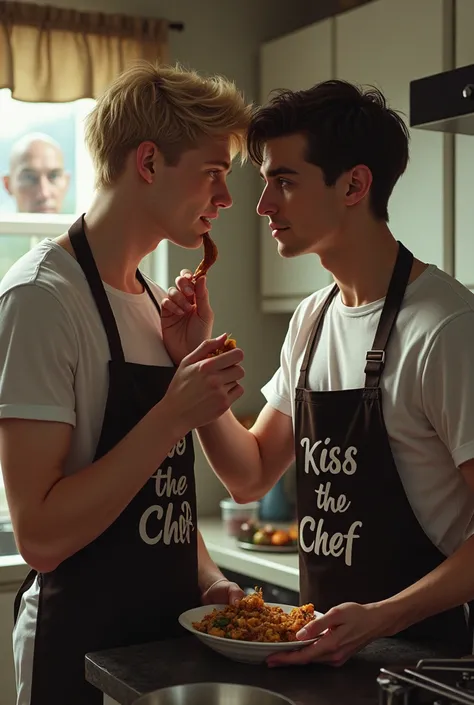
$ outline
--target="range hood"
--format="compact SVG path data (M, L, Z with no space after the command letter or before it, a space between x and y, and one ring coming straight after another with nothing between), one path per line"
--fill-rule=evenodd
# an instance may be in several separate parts
M411 81L410 86L410 126L413 127L454 134L474 135L474 64Z

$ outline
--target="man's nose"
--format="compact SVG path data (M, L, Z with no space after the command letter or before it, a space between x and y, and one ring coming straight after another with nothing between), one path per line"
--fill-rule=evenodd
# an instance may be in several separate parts
M221 208L228 208L232 205L233 201L227 184L222 184L222 188L220 189L218 194L214 200L215 205Z
M259 216L268 216L272 215L277 212L277 207L272 203L267 192L265 188L257 204L256 210Z
M38 182L38 192L41 197L46 198L52 194L54 190L54 185L46 175L41 175Z

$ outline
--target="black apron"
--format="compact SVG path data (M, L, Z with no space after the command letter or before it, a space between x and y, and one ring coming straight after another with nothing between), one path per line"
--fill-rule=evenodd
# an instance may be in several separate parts
M324 612L343 602L369 603L386 599L416 582L443 562L445 557L426 535L415 516L406 495L393 458L383 416L380 381L384 366L388 342L402 304L412 268L413 255L400 243L399 251L372 348L366 355L365 388L336 391L309 391L307 375L310 361L316 348L326 313L338 292L337 284L331 290L316 321L305 352L295 396L295 447L296 453L301 599L303 603L313 602L317 610ZM463 606L442 613L417 624L405 631L404 636L456 644L471 653L472 641Z
M84 677L85 653L180 635L181 631L177 620L180 613L200 604L197 565L197 526L193 444L190 432L168 454L158 469L109 528L94 541L63 562L53 572L38 574L32 570L15 599L15 617L16 621L22 595L35 579L39 579L40 591L34 653L31 705L102 705L103 694L86 682ZM107 335L110 351L108 397L95 461L108 452L164 397L176 368L126 363L116 322L86 237L82 217L70 228L69 236L78 261L85 274ZM159 306L142 274L137 270L137 276L160 313Z

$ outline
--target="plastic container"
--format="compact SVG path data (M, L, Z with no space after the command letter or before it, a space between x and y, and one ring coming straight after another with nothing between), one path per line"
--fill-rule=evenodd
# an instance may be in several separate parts
M222 520L227 532L227 534L234 537L238 535L241 524L249 520L258 521L259 515L260 502L257 501L244 504L239 504L230 498L226 498L220 502Z

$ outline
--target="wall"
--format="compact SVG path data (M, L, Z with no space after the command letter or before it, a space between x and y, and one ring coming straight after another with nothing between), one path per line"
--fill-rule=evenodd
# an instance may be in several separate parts
M201 71L222 73L234 80L250 101L258 99L258 52L261 43L306 24L308 11L319 2L309 3L305 0L238 0L136 0L132 5L126 0L35 0L41 4L51 4L88 11L92 10L161 17L185 23L184 32L170 32L171 58ZM229 181L234 199L234 208L222 213L213 231L220 253L219 261L208 280L215 312L215 333L231 332L245 351L245 396L235 405L235 411L241 414L256 413L264 403L260 388L278 366L280 349L289 320L287 315L263 315L259 310L259 242L258 219L255 209L260 189L260 180L254 168L247 164L243 169L236 165ZM198 448L197 453L198 497L201 514L214 513L219 498L226 495L226 491L215 478ZM199 252L189 253L171 245L171 271L177 275L183 267L194 267L199 259Z

